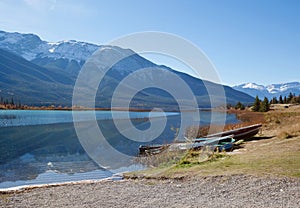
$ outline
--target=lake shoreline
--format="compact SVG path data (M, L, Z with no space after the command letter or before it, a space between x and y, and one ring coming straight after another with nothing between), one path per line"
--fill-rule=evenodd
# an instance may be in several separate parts
M261 166L255 166L254 169L245 169L245 171L241 171L237 168L224 167L211 173L203 173L195 169L183 169L181 173L171 173L171 175L161 174L158 169L155 174L158 177L152 177L143 173L134 177L126 177L126 179L118 181L99 181L90 183L78 184L66 184L50 187L43 186L32 189L14 192L0 193L0 207L21 207L25 205L31 207L80 207L84 206L93 207L126 207L130 206L139 207L154 207L158 206L179 207L192 207L196 206L213 207L297 207L300 202L300 181L299 176L285 176L285 174L291 174L288 169L289 163L277 161L277 165L276 169L266 166L262 161L274 158L274 156L280 157L292 154L290 162L298 161L297 146L300 136L297 132L298 124L294 121L300 119L300 107L296 106L295 108L274 110L268 113L263 114L264 120L262 134L256 136L258 140L254 140L246 143L245 148L231 157L236 158L249 155L247 161L253 159L258 162ZM268 152L264 152L266 148L275 154L270 156ZM240 112L245 118L248 118L247 112ZM281 136L282 131L287 132L286 138ZM297 174L297 169L293 171ZM269 147L275 147L270 150Z
M114 108L95 108L75 107L44 107L28 106L24 106L22 107L9 107L5 108L5 107L0 108L0 110L36 110L55 111L120 111L139 112L161 112L161 110L155 108L151 109L129 108L118 107ZM205 111L224 112L226 112L226 110L222 108L221 109L217 108L200 108L196 109L179 110L175 109L162 109L166 112L178 112L176 113L184 112L188 112Z

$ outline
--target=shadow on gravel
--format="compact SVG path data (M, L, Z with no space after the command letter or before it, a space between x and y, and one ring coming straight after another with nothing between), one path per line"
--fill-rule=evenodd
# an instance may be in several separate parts
M270 139L274 137L275 136L261 136L257 137L259 136L255 136L244 140L245 141L252 141L261 140Z

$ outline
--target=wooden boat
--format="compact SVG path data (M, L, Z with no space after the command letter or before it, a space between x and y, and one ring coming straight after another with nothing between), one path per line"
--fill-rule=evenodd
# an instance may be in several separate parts
M256 124L254 125L243 127L236 129L222 132L214 134L212 134L205 136L205 138L220 137L222 137L230 135L234 135L233 137L236 141L239 140L245 140L250 138L256 135L259 131L262 126L262 124Z

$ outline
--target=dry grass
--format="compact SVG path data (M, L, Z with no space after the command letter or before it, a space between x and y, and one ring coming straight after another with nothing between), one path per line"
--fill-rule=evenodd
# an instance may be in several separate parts
M266 123L265 126L265 130L272 134L281 138L288 138L300 136L300 107L296 106L294 108L283 110L277 110L266 113L265 116Z
M135 160L139 163L147 166L148 167L165 167L176 163L181 160L181 159L186 153L182 151L183 152L177 151L166 151L166 150L162 152L161 153L147 156L141 156L136 158Z
M242 121L242 122L235 124L227 124L224 126L215 125L205 126L192 126L188 128L187 128L185 136L188 138L198 138L206 136L209 132L211 134L235 129L255 124L261 123L265 123L265 118L263 113L259 112L254 112L247 110L243 110L245 111L231 109L227 113L236 114L238 120Z

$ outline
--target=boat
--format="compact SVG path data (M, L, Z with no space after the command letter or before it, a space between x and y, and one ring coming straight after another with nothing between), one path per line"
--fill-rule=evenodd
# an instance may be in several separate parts
M235 135L229 135L227 136L221 137L201 138L197 138L193 140L185 142L177 142L170 144L163 144L165 145L160 144L140 145L139 148L139 155L152 155L160 153L165 150L168 149L169 151L184 150L188 150L192 149L194 150L198 150L204 147L211 147L212 150L225 151L231 151L233 148L235 140L233 137Z
M208 139L206 142L208 147L210 145L215 147L215 150L222 151L232 151L234 146L235 138L234 140L234 135L228 135L230 136L225 136L220 138Z
M157 154L168 148L171 145L167 144L152 144L148 145L140 145L139 148L139 154L142 155L152 155Z
M233 137L236 141L241 140L245 140L250 138L256 135L259 131L262 126L262 124L256 124L244 127L243 127L236 129L231 130L218 133L208 135L203 138L205 138L222 137L231 135L235 135Z
M190 140L189 138L187 142L174 142L176 143L161 145L163 144L140 145L139 150L140 155L148 155L157 154L167 149L171 151L178 150L199 149L205 146L210 146L221 151L228 151L233 150L234 142L240 140L246 140L256 135L259 131L263 124L255 124L250 126L242 127L237 129L211 134L201 138L197 138Z
M208 147L212 149L210 150L226 151L230 151L232 150L234 145L235 139L233 139L233 135L229 135L227 136L222 137L204 138L197 138L193 140L185 142L175 143L171 144L169 148L167 148L171 151L182 150L191 150L189 149L197 150L201 149L204 147Z

